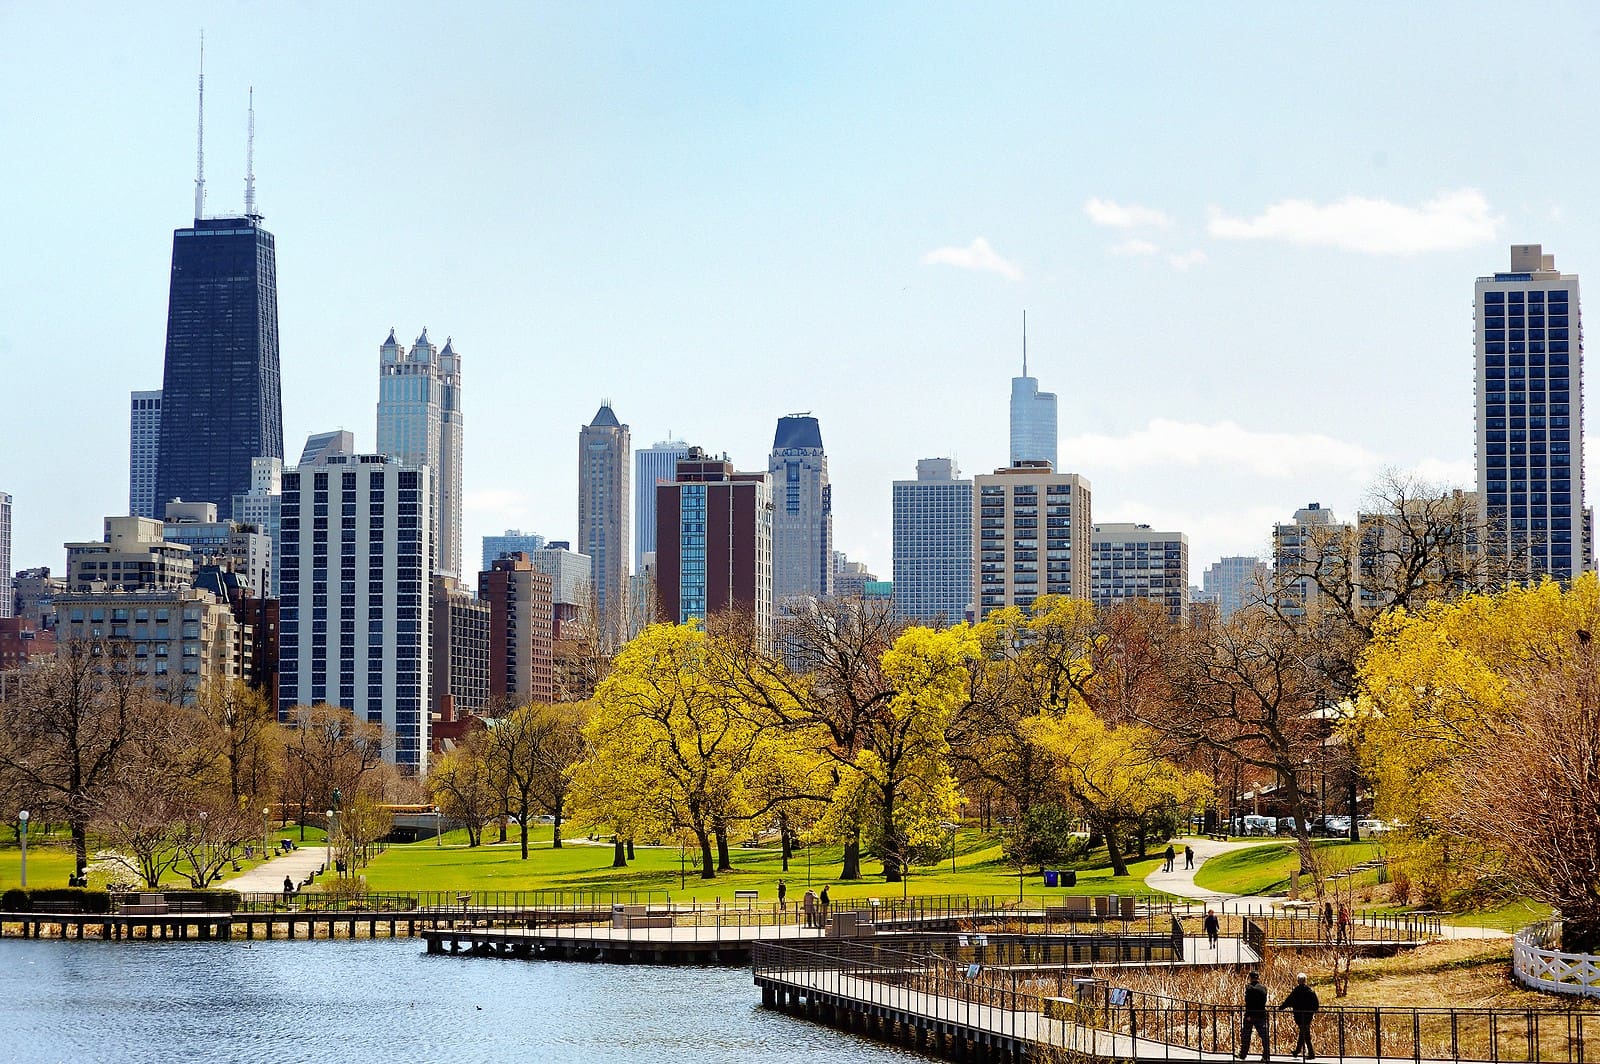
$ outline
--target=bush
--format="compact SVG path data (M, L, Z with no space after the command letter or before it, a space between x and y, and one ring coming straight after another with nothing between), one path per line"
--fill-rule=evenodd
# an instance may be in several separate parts
M68 887L66 888L47 888L33 889L29 891L29 908L33 909L40 903L68 903L75 904L80 912L87 914L105 914L110 912L110 895L106 890Z
M27 891L19 888L10 888L0 895L0 911L9 912L26 912L31 910L31 901Z

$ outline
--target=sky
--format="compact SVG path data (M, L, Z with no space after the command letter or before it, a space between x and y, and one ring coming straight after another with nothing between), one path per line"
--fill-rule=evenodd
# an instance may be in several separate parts
M37 4L0 0L0 490L14 495L14 566L64 567L63 542L97 537L103 516L127 512L128 391L161 386L171 232L192 218L198 36L205 31L208 211L242 207L247 91L255 87L257 203L277 241L285 448L291 464L309 433L345 427L374 447L378 348L387 335L452 337L464 360L466 558L505 528L575 539L578 430L608 398L638 448L673 435L763 470L778 417L807 410L819 418L831 468L837 549L891 576L890 481L913 478L917 458L954 455L968 476L1006 463L1009 378L1019 372L1025 309L1030 371L1060 396L1060 468L1089 478L1095 521L1138 521L1190 536L1192 582L1218 556L1266 552L1272 526L1312 500L1352 514L1383 469L1415 470L1445 486L1473 482L1472 280L1508 266L1510 243L1542 243L1562 271L1600 275L1600 145L1594 138L1600 6L1576 4L1141 4Z

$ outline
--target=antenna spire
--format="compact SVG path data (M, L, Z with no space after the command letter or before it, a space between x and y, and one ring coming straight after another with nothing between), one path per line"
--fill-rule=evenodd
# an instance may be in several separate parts
M203 216L204 199L205 193L204 184L204 39L202 28L200 36L200 62L198 84L197 162L195 185L195 219L197 223Z
M1026 310L1024 309L1022 313L1022 334L1023 378L1028 377L1027 366L1027 342L1026 319Z
M254 116L253 105L253 85L249 91L248 121L247 128L247 169L245 181L245 216L251 218L257 217L253 165Z

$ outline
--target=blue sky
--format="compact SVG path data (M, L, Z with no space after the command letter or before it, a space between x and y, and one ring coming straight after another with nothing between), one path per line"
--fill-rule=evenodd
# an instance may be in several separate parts
M576 535L576 431L608 396L639 447L672 433L760 469L778 416L807 409L820 417L834 484L837 547L889 575L889 481L912 476L917 458L954 454L970 476L1006 461L1006 402L1028 310L1031 368L1061 399L1061 466L1091 478L1096 520L1143 520L1190 534L1193 578L1217 555L1264 551L1272 523L1313 499L1350 512L1380 469L1395 465L1468 486L1472 475L1471 282L1505 264L1511 242L1542 242L1564 271L1600 275L1594 124L1600 8L1581 5L990 5L116 5L0 3L0 488L16 496L14 567L64 564L61 542L95 536L103 516L126 510L127 391L160 385L171 233L192 214L196 37L206 30L208 203L218 214L242 205L246 89L256 87L258 202L278 242L286 448L292 461L307 433L344 426L373 446L377 348L389 330L453 337L465 360L467 544L512 526L562 539Z

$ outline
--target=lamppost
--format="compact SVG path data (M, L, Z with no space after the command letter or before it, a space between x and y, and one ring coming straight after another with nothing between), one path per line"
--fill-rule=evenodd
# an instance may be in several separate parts
M956 822L945 822L940 826L951 833L951 848L950 852L952 873L956 872L956 838L959 826Z
M436 848L442 847L442 828L441 811L440 807L436 805L432 809L435 819L435 826Z
M19 812L21 851L21 886L25 889L27 885L26 872L27 850L27 836L30 813L26 809Z
M267 859L270 855L271 846L270 845L270 807L264 806L262 811L263 813L263 860Z
M331 808L326 811L325 858L324 872L332 871L332 844L334 832L334 823L335 811Z

